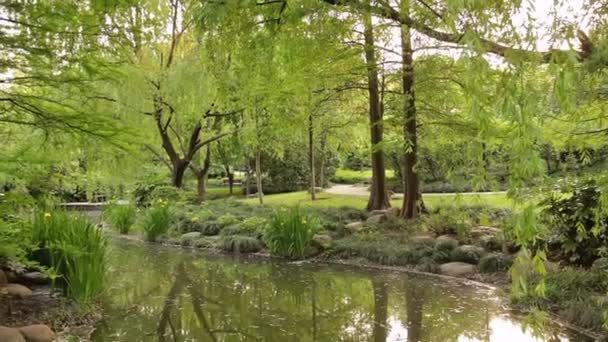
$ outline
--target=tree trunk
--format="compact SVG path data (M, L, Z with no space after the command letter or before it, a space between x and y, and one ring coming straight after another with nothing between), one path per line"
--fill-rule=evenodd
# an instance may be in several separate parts
M402 25L401 30L402 56L403 62L402 69L404 104L403 124L405 149L404 160L403 180L404 186L404 195L401 215L405 218L411 219L417 217L423 209L423 204L420 192L419 181L418 175L416 170L417 158L417 131L416 108L414 84L414 76L413 53L411 43L411 36L409 27ZM402 11L409 14L409 1L402 0Z
M233 195L234 179L234 173L232 172L227 172L228 179L229 183L229 194L232 195Z
M189 164L189 162L185 162L184 160L180 159L173 163L172 176L172 185L176 187L181 189L183 186L183 181L185 173L186 170Z
M263 195L262 182L261 161L261 152L259 148L259 146L256 151L256 158L255 162L256 174L256 181L257 193L260 205L261 204L263 204Z
M383 138L382 113L381 109L377 65L375 50L375 45L371 15L369 12L364 14L363 20L364 26L365 50L365 55L368 74L369 110L370 131L372 148L371 160L372 168L372 187L370 196L367 207L368 210L382 210L390 207L390 203L388 197L386 189L385 173L384 156L381 145Z
M311 200L314 201L316 200L315 187L316 184L315 179L315 169L314 140L313 142L314 136L313 118L312 114L309 114L309 122L308 133L309 143L309 165L310 171L309 169L310 175L310 192Z
M208 174L210 169L211 163L210 158L211 160L211 150L208 144L206 151L205 158L202 167L199 169L193 168L195 175L197 179L197 203L199 204L205 201L207 196L207 188Z

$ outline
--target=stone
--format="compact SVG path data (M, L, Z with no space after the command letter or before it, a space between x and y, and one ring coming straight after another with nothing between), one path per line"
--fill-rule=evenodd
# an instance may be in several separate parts
M317 247L321 250L326 250L330 248L332 244L333 239L327 234L315 234L312 239L312 245Z
M0 342L24 342L26 341L20 331L17 329L1 326L0 327Z
M481 247L470 245L462 245L455 248L451 253L451 260L473 264L477 264L481 258L485 255L485 250Z
M21 281L28 283L41 285L45 285L49 283L50 281L49 277L45 274L41 272L28 272L20 275L19 276Z
M398 217L400 213L400 209L397 207L392 207L388 209L387 208L385 215L388 217Z
M476 226L471 229L470 234L471 238L476 240L483 236L494 236L498 234L501 230L498 228L486 226Z
M387 210L372 210L369 214L370 218L372 216L381 215L385 215L387 214Z
M364 223L360 221L355 221L357 222L352 222L347 224L345 227L345 229L346 229L352 233L354 233L358 232L363 229L364 225Z
M456 277L465 277L476 273L477 269L475 265L470 264L462 262L449 262L451 263L446 263L439 266L439 272L444 275Z
M8 284L0 286L0 294L4 294L15 297L22 298L20 299L26 298L32 296L32 291L28 288L22 285L18 284Z
M3 285L7 283L8 282L7 277L3 270L0 269L0 285Z
M383 215L378 214L377 215L373 215L368 218L366 222L369 225L377 225L382 223L386 221L387 219L386 215L382 214Z
M501 243L496 236L492 235L484 235L486 236L481 236L478 241L478 244L487 251L492 252L501 251L502 249L502 245Z
M51 342L54 340L55 336L54 332L47 326L42 324L35 324L37 325L32 325L19 328L19 330L27 342Z
M181 235L180 239L183 240L194 240L199 238L203 235L202 234L201 232L189 232L191 233L186 233L182 235Z

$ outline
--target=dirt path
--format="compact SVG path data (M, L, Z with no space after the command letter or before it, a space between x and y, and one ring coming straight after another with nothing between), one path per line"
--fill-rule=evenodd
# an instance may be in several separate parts
M369 191L367 186L356 185L342 184L336 184L325 190L325 192L333 194L344 195L369 196ZM424 193L424 196L450 196L461 195L465 196L480 195L480 196L489 195L505 194L505 191L501 191L499 192L474 192L452 193ZM401 193L395 193L393 198L399 198L404 195Z

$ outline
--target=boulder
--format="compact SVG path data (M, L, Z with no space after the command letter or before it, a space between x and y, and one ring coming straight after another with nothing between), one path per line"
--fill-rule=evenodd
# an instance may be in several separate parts
M392 207L388 209L387 208L385 215L388 217L398 217L400 213L400 208L396 207Z
M387 219L386 215L382 214L377 214L369 217L366 222L369 225L377 225L382 223L386 221Z
M331 247L331 246L333 239L327 234L315 234L312 239L312 245L319 248L321 250L326 250Z
M484 235L486 236L481 236L478 241L478 244L487 251L491 252L500 251L502 250L502 245L501 243L496 236L492 235Z
M19 330L27 342L51 342L54 340L55 336L54 332L47 326L42 324L35 324L37 325L32 325L19 328Z
M3 270L0 269L0 285L3 285L7 283L8 282L7 277Z
M498 234L501 230L498 228L486 226L476 226L471 229L470 234L471 238L476 239L474 240L478 239L483 236L494 236Z
M19 275L20 280L26 283L42 285L48 284L50 281L49 277L45 274L41 272L27 272Z
M463 245L455 248L451 253L451 260L473 264L477 264L482 257L483 257L486 251L482 248L477 246L469 245Z
M363 229L364 225L364 223L360 221L355 221L357 222L352 222L347 224L345 227L345 229L346 229L352 233L354 233L358 232Z
M201 232L189 232L191 233L186 233L182 235L181 235L180 239L183 240L194 240L199 238L203 235L202 234Z
M4 294L15 297L22 298L20 299L26 298L32 296L32 291L28 288L22 285L18 284L8 284L0 286L0 294Z
M372 210L369 214L370 218L371 216L382 215L386 215L388 210Z
M465 277L472 274L476 273L477 269L475 265L470 264L462 262L449 262L451 263L446 263L439 266L439 271L441 274L456 277Z
M20 331L17 329L0 326L0 342L24 342L26 341Z

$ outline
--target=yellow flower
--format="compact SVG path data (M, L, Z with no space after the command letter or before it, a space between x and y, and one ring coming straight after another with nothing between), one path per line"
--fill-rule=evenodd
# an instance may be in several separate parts
M47 212L45 213L44 214L45 219L46 218L51 217L51 213Z

